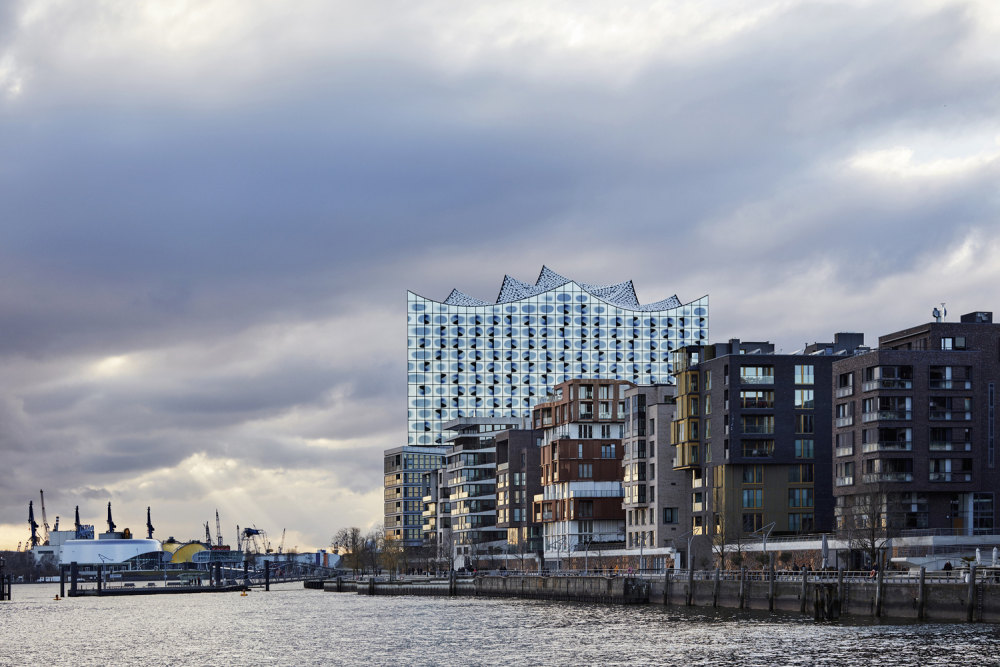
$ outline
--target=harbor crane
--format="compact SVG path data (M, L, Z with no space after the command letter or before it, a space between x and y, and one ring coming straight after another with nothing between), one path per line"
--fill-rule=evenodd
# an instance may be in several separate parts
M39 526L34 517L33 506L33 502L29 500L29 509L28 520L30 532L30 539L29 537L30 549L39 545L39 539L37 531Z
M108 505L108 512L107 516L108 532L110 533L114 533L117 525L113 522L112 515L111 503L109 500Z
M207 547L211 548L212 544L212 538L211 536L209 523L207 520L205 523L205 542Z
M218 509L216 509L216 531L217 545L221 548L223 545L223 540L221 530L221 526Z
M153 539L153 535L154 529L153 525L151 523L151 510L149 506L147 506L147 539Z
M50 527L47 520L44 499L44 491L40 489L40 504L43 522L42 521L43 533L43 544L48 545L50 541Z
M287 529L283 528L281 541L279 545L277 553L282 554L284 549L286 530Z
M81 538L81 526L79 510L78 504L75 508L75 524L76 538L79 539Z

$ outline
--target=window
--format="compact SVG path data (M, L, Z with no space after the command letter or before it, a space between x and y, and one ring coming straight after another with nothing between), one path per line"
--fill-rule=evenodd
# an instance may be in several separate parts
M774 407L774 392L769 390L740 390L740 402L742 408L759 409L769 409Z
M648 502L651 503L655 502L655 487L653 486L649 486L648 489Z
M579 437L583 439L589 439L593 437L593 425L580 425L579 428Z
M577 458L581 458L580 459L584 458L584 447L583 443L578 443Z
M815 417L810 414L803 414L799 415L796 415L796 434L813 434L815 429L814 423Z
M794 405L796 409L814 409L814 390L810 389L796 389L794 393Z
M741 415L741 432L749 434L767 434L774 433L774 415Z
M655 419L650 417L649 422L649 427L648 434L650 435L654 435L655 433ZM696 415L697 411L695 411Z
M801 385L810 384L814 384L814 366L810 364L811 365L795 365L795 384Z
M594 517L594 502L591 500L580 500L578 506L578 516L586 518L587 517Z
M707 391L711 390L712 386L711 376L711 372L707 369L704 373L704 389Z
M761 530L762 526L762 513L744 513L742 516L742 526L743 532L750 533Z
M663 524L674 524L678 523L679 517L679 508L671 507L664 507L662 512L663 514Z
M788 478L789 483L812 483L814 480L814 464L800 464L790 466Z
M835 474L835 486L851 486L854 482L854 477L855 463L851 461L836 463Z
M744 489L742 492L742 508L762 508L762 501L763 489L756 488L758 489Z
M615 444L604 444L601 448L601 454L602 458L610 459L615 457Z
M793 532L809 532L814 530L814 515L811 513L791 513L788 515L789 521L789 530Z
M742 443L742 457L769 457L773 456L774 450L774 440L744 440Z
M762 484L762 477L763 465L749 465L743 467L743 484Z
M740 379L742 384L774 384L774 370L773 366L742 366L740 369Z
M794 508L803 507L814 507L814 491L810 488L796 488L788 490L789 506Z
M578 477L582 479L593 479L593 464L584 464L580 463L582 464L578 464Z
M601 438L608 439L612 438L612 429L610 424L601 424Z
M940 343L940 349L945 350L962 350L966 349L966 341L965 337L942 337Z
M814 458L814 440L810 439L797 439L795 442L795 458ZM853 434L850 434L853 438Z

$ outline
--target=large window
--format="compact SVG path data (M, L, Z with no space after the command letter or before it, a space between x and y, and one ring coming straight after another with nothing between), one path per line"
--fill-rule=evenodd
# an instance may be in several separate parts
M773 366L762 366L742 366L740 369L740 375L741 383L746 384L774 384L774 370Z
M759 465L748 465L743 467L743 484L762 484L763 480L763 466L758 464Z
M679 508L671 507L663 507L663 524L674 524L678 523L679 517Z
M814 400L814 390L810 389L796 389L794 393L794 405L796 409L812 409L815 407Z
M774 419L773 415L741 415L741 432L749 434L769 434L774 433Z
M757 488L752 488L750 489L743 489L742 494L742 508L761 508L762 506L763 489Z
M795 416L796 424L796 434L811 434L815 432L815 419L813 414L801 414Z
M582 464L578 464L578 477L582 479L593 479L593 464Z
M742 408L759 409L769 409L774 407L774 392L771 390L740 390L740 400Z
M796 365L794 378L795 380L795 384L801 385L814 384L814 366L810 364L808 365Z
M810 488L795 488L788 490L789 506L793 508L804 507L814 507L814 491Z
M742 440L742 457L771 457L774 453L774 440Z
M795 458L814 458L814 440L810 439L797 439L795 442Z

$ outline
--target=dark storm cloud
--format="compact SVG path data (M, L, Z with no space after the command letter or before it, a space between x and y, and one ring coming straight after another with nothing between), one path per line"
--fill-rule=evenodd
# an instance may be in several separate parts
M366 5L311 6L296 15L251 3L208 3L180 29L168 13L150 19L139 5L106 3L96 11L23 3L0 6L0 372L10 383L0 389L0 445L14 481L0 489L1 522L21 522L22 506L43 477L79 496L191 498L185 517L215 489L181 470L193 460L238 487L220 460L236 460L264 496L320 470L330 475L300 495L372 494L361 512L379 515L380 450L405 443L403 299L406 288L440 300L454 287L492 301L504 272L532 282L543 262L581 282L635 281L642 301L713 294L713 331L744 335L743 327L786 326L760 335L821 338L833 329L844 294L874 293L873 286L976 238L984 248L996 239L1000 71L988 48L998 23L987 4L947 3L941 5L787 3L717 9L673 33L692 11L666 17L669 6L624 10L605 31L594 7L539 4L505 7L400 6L390 14ZM831 312L825 321L777 315L802 288ZM913 152L909 162L891 163L899 146ZM947 163L983 154L982 163ZM961 278L940 281L962 290Z

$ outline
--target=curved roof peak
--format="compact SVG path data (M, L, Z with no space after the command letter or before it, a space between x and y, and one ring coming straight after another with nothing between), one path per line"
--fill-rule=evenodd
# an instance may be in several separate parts
M573 282L587 292L611 304L633 310L650 311L674 308L682 305L676 295L650 304L643 305L639 303L632 280L619 283L604 285L591 284L574 281L556 272L544 264L534 284L519 280L509 275L505 275L495 302L493 304L460 291L454 288L443 303L448 305L469 306L484 306L507 303L538 295Z

